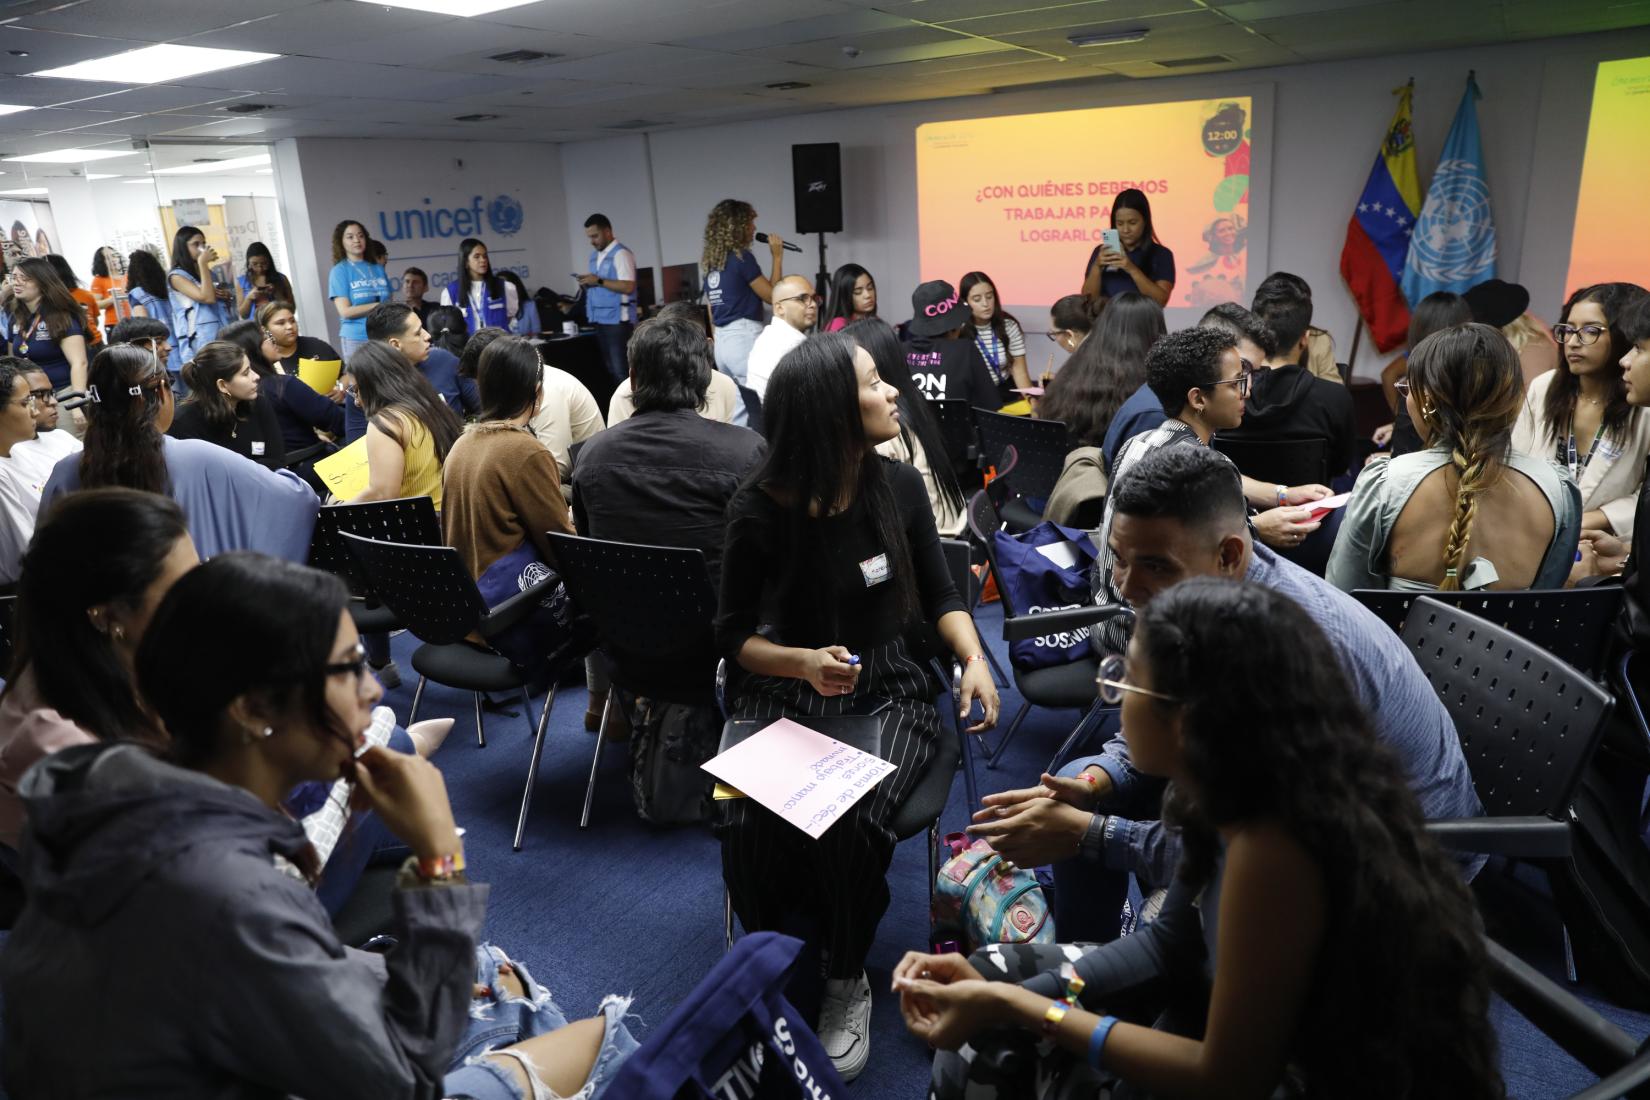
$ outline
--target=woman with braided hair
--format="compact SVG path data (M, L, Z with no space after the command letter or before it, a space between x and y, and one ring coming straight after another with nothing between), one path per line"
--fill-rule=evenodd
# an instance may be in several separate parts
M1408 376L1398 389L1427 448L1394 458L1376 458L1359 476L1327 569L1327 579L1343 589L1387 588L1411 591L1546 588L1563 586L1574 560L1581 520L1579 492L1567 471L1546 455L1530 456L1512 448L1512 431L1523 404L1520 358L1499 329L1475 323L1454 326L1430 335L1411 351Z

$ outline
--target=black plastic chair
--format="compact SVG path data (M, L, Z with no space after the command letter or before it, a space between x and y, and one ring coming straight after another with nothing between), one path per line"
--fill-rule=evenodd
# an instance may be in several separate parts
M1565 858L1571 848L1570 806L1583 771L1600 742L1615 700L1586 674L1514 632L1443 601L1423 595L1408 610L1401 637L1454 720L1485 817L1428 823L1427 829L1439 843L1451 849L1529 859Z
M1217 433L1212 440L1213 448L1229 457L1242 474L1260 481L1282 485L1328 484L1336 473L1330 469L1329 440L1318 437L1294 440L1263 440L1230 438Z
M953 469L965 491L974 491L981 487L980 454L972 410L966 399L929 399L926 404L936 421Z
M978 605L982 587L981 578L974 572L974 548L972 543L965 539L941 538L940 543L946 559L947 569L955 587L971 614ZM994 679L998 687L1007 688L1010 682L991 646L983 646L984 652L993 672Z
M713 633L716 600L703 553L696 549L629 544L549 532L557 563L574 606L591 620L601 650L610 667L613 683L629 693L667 701L714 707L717 656ZM596 740L580 823L581 828L588 826L600 757L615 698L610 691Z
M972 409L980 444L980 453L989 459L1003 454L1007 447L1015 447L1018 457L1011 476L998 467L997 479L1010 485L1017 501L1010 500L998 506L1000 517L1015 531L1028 530L1042 520L1040 505L1034 508L1027 500L1045 501L1052 493L1064 466L1064 461L1072 446L1065 423L995 413L980 409Z
M384 633L405 628L405 624L376 596L367 573L345 547L340 535L347 533L382 542L430 546L442 544L440 522L431 498L424 496L323 507L319 510L312 538L309 565L341 577L349 587L352 597L349 609L359 633Z
M380 542L343 531L339 537L362 568L375 591L423 644L413 654L411 664L420 676L408 725L415 721L427 679L473 693L478 746L484 747L483 692L519 692L534 739L513 848L520 849L549 714L554 704L558 677L553 675L541 714L535 724L523 669L497 652L468 640L472 635L493 638L528 616L558 580L553 575L519 593L490 611L455 548ZM585 649L575 639L552 658L562 668L581 657Z
M995 751L988 758L987 767L993 770L1033 706L1090 712L1096 700L1095 681L1100 660L1091 653L1071 662L1044 668L1024 669L1014 663L1011 649L1010 658L1015 684L1024 701ZM998 587L1004 615L1003 638L1010 642L1089 627L1121 614L1132 614L1128 608L1114 605L1089 605L1064 610L1026 614L1016 609L1000 581ZM989 560L994 574L999 576L996 561L995 535L1003 526L985 490L969 500L969 529Z
M17 596L2 596L0 600L0 680L9 676L15 645L15 612Z

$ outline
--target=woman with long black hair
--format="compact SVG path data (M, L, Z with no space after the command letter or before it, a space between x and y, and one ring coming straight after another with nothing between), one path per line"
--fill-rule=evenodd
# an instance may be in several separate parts
M168 280L173 329L173 346L178 351L180 364L186 364L198 350L215 339L218 330L230 320L231 287L214 285L212 268L222 259L207 242L203 231L193 226L180 226L174 237Z
M220 339L205 345L184 369L183 377L191 393L179 404L169 434L178 439L202 439L246 457L272 470L284 467L286 450L281 426L271 403L261 397L261 373L254 368L254 360L262 362L261 347L249 352L236 343ZM254 328L256 323L237 322Z
M1094 332L1084 339L1047 388L1038 412L1041 419L1064 422L1071 437L1081 445L1100 446L1110 424L1126 401L1145 385L1145 359L1152 346L1167 332L1163 311L1154 300L1128 291L1109 303L1097 322Z
M442 292L440 305L460 308L464 314L467 331L472 334L484 327L496 327L512 331L520 307L519 296L515 287L492 270L486 244L477 238L466 238L460 243L458 255L458 275Z
M1130 290L1139 293L1163 306L1167 305L1176 280L1174 253L1159 241L1154 229L1149 200L1143 191L1130 187L1114 196L1110 211L1110 226L1117 232L1120 248L1114 250L1104 242L1094 248L1087 262L1081 294L1091 299L1115 297Z
M166 326L170 345L167 368L176 389L181 387L182 356L176 342L171 300L166 273L158 259L146 249L136 249L127 258L126 288L133 318L147 317L159 321Z
M369 467L369 484L351 503L414 496L430 496L439 512L442 502L442 464L462 429L461 422L424 376L393 347L375 340L356 351L347 364L359 405L369 421L365 436Z
M1004 309L994 281L985 272L973 271L964 275L958 286L959 297L968 307L968 318L963 327L962 338L974 342L999 390L1003 405L1018 400L1013 390L1031 387L1026 360L1027 356L1023 330L1015 317Z
M43 258L24 258L13 263L8 276L12 295L0 317L0 335L9 346L11 354L28 360L46 373L54 390L83 390L88 383L87 329L82 310L51 264ZM85 412L77 408L70 415L75 435L84 430Z
M1143 608L1126 659L1101 664L1100 696L1122 705L1122 728L1136 769L1171 780L1163 816L1182 830L1184 854L1159 916L1133 934L1103 946L992 945L972 957L910 953L893 972L908 1029L937 1048L932 1094L940 1100L1097 1097L1265 1098L1279 1094L1377 1100L1501 1100L1486 955L1475 905L1457 866L1425 833L1422 813L1399 758L1379 740L1338 662L1321 659L1332 646L1316 622L1287 596L1260 585L1205 577L1176 585ZM1127 1010L1132 994L1155 979L1167 979L1171 1004L1161 1016ZM1004 1046L1021 1048L1024 1078L986 1080Z
M823 319L822 330L831 332L838 331L853 323L877 318L877 292L874 277L861 265L849 263L838 268L832 277L828 302L828 313Z
M318 432L337 438L344 432L344 410L342 404L314 391L294 373L289 373L280 360L270 361L268 351L275 351L269 328L256 321L238 321L220 331L220 342L233 344L243 352L259 381L256 404L267 406L277 425L284 456L281 464L291 468L322 456L330 449L329 441L319 438ZM259 315L278 324L291 317L290 304L279 302L262 307ZM302 476L308 466L298 469Z
M965 714L979 701L984 713L974 732L995 724L999 702L973 623L950 579L921 477L914 468L883 458L874 449L899 435L898 391L881 379L871 355L844 334L821 334L786 354L771 378L764 410L768 455L729 503L716 631L717 647L746 674L731 690L735 715L748 718L859 713L881 708L883 757L898 768L816 840L746 798L722 802L723 875L745 930L780 929L794 913L817 921L827 977L819 1034L827 1052L848 1080L863 1070L869 1055L870 992L863 966L890 895L885 877L896 839L888 823L932 756L941 723L932 701L941 691L927 664L934 630L963 665L962 707Z
M956 537L966 524L966 496L947 451L941 430L927 402L911 377L905 361L904 350L895 332L886 322L873 318L852 323L845 330L855 343L870 354L880 377L898 391L899 435L877 447L879 454L913 465L922 475L937 529L942 537Z
M275 302L293 302L294 298L290 282L285 275L278 271L271 250L262 241L254 241L246 247L244 262L245 272L237 278L236 293L236 315L242 319L252 319L258 309Z

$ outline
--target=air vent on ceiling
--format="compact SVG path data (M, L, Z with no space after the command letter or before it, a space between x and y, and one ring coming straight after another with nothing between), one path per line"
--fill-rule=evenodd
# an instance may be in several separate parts
M772 90L785 91L802 89L811 87L810 83L798 81L782 81L780 82L766 84L765 89Z
M1200 56L1158 61L1154 62L1158 67L1169 69L1200 67L1231 63L1232 59L1228 56L1215 54Z
M224 159L220 157L203 157L199 158L192 158L192 163L199 164L212 164L217 163Z
M487 56L488 60L509 64L525 65L562 57L560 53L547 52L528 49L519 49Z
M643 119L634 119L612 124L606 129L637 130L666 125L661 122Z
M478 122L494 120L501 118L499 114L483 113L477 113L460 116L454 116L453 120L461 122Z
M221 108L222 112L238 115L249 115L281 109L279 105L265 103L244 102L234 104Z

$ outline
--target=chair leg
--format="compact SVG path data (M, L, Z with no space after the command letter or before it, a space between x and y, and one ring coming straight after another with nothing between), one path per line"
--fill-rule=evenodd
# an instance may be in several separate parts
M529 766L512 849L519 852L522 848L526 821L539 767L548 719L555 700L557 686L553 681L547 694L544 706L535 728ZM530 728L533 728L530 701L524 688L522 693Z
M1011 723L997 749L989 755L987 762L987 770L995 770L1002 755L1018 731L1032 704L1027 700L1022 706Z
M953 709L953 720L959 742L959 764L962 771L968 810L970 814L979 806L979 801L974 770L972 735L968 731L962 720L958 718Z
M930 944L932 948L933 932L934 897L937 880L937 847L939 836L939 822L937 816L927 831L928 901Z
M483 702L481 693L473 692L473 699L478 747L486 747L483 722Z
M408 721L408 726L415 724L417 720L417 717L426 683L426 677L421 676L416 688Z
M724 885L724 926L726 950L731 952L734 936L734 912L731 900L731 894Z
M603 711L602 717L596 736L596 743L593 755L580 823L580 828L587 828L590 820L595 786L602 747L614 704L614 692L610 690Z

